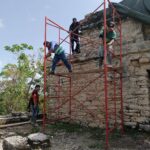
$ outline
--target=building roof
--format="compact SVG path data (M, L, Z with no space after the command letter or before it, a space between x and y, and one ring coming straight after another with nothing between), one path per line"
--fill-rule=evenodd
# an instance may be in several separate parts
M150 24L150 0L124 0L119 3L112 3L117 10L117 11L121 16L123 18L130 17L139 21L145 24ZM88 28L92 28L96 26L99 26L103 21L103 10L100 11L93 14L88 15L88 18L86 22L84 18L84 22L81 28L83 29L83 30ZM112 14L112 10L113 9L109 8L107 10L107 16L108 20L111 19Z
M113 4L119 13L130 17L140 21L141 22L148 24L150 24L150 0L123 0L122 2L118 3L113 3Z

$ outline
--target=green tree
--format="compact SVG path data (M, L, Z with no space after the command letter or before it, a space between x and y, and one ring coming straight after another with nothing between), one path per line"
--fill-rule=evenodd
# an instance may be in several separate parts
M5 65L0 74L1 77L4 85L3 90L1 90L0 94L1 98L0 99L0 106L6 109L2 109L4 114L5 113L10 113L13 111L25 111L30 95L30 93L32 86L38 83L38 84L42 84L43 70L43 62L41 58L43 57L42 54L43 50L42 48L38 50L37 55L38 53L38 58L33 55L26 54L27 51L33 51L33 47L32 46L25 43L19 44L21 45L16 44L11 46L5 46L5 49L16 56L17 60L16 64L9 64ZM40 75L38 79L36 78L37 74Z

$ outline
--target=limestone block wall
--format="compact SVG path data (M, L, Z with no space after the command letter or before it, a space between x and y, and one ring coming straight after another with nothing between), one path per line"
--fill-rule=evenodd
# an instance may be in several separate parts
M134 127L138 126L147 130L149 129L150 119L150 53L150 42L147 37L148 37L149 26L146 27L139 22L128 18L122 22L123 42L123 80L124 120L125 125L128 125ZM104 76L102 71L101 73L81 74L71 75L72 84L71 91L72 95L71 100L71 115L69 110L70 102L66 100L70 99L68 89L70 89L68 85L68 79L64 77L60 78L61 83L61 87L59 93L56 87L51 86L48 88L49 94L57 95L58 93L65 96L61 99L56 98L54 99L51 98L48 102L48 110L53 110L54 105L58 107L61 102L61 104L65 103L62 108L56 113L53 111L49 113L49 117L58 117L64 115L71 116L72 121L92 126L98 126L103 127L105 123L105 119L104 86ZM98 35L100 30L96 29L90 29L82 31L82 36L86 37L86 39L82 37L80 38L81 48L81 54L79 54L77 58L79 60L75 63L72 63L74 73L75 72L91 70L98 68L98 60L95 58L98 56L99 40ZM108 87L109 102L110 126L114 121L114 100L113 102L114 82L110 81ZM120 101L119 78L118 80L119 74L116 77L116 86L118 101L116 97L117 113L117 122L120 123ZM48 84L59 82L58 77L50 76L48 79ZM57 72L61 73L67 72L67 69L63 66L57 66ZM119 66L119 60L113 57L113 66ZM116 55L119 55L119 50L116 44L114 50ZM108 73L113 77L113 72ZM93 79L97 79L94 81L88 85ZM68 98L64 97L68 94ZM88 86L85 88L83 87Z
M60 82L59 77L55 76L49 76L49 80L47 84L49 85L48 91L50 97L51 96L56 96L56 98L51 98L48 100L47 109L52 111L49 111L49 118L56 118L62 116L70 117L71 114L71 121L83 124L83 125L96 126L104 127L105 125L105 107L104 86L104 74L102 70L101 72L85 74L74 74L70 75L71 79L71 98L70 95L70 83L68 77L60 77ZM114 114L115 112L114 108L115 108L113 96L114 96L114 84L112 80L108 82L108 97L109 101L110 127L115 120ZM97 65L97 60L93 61L93 60L82 63L72 64L74 68L73 72L83 72L89 70L93 70L99 67ZM116 83L116 99L117 115L118 121L119 123L120 113L120 105L119 84L119 79ZM65 72L66 68L63 66L58 66L57 68L57 72ZM62 106L57 112L58 113L54 113L54 108L55 106L55 110L59 105L63 105ZM60 84L59 88L56 86L50 86L54 81L56 85L59 81ZM71 101L71 113L69 108L70 104L70 99ZM113 75L113 73L109 71L109 74ZM60 98L57 97L60 96ZM78 67L75 66L77 65Z
M124 108L124 115L125 123L126 125L130 125L134 127L138 126L147 130L149 130L150 128L149 126L150 122L150 93L149 88L150 78L149 74L150 62L150 42L149 40L145 40L145 36L143 30L143 25L139 22L129 19L124 22L123 23L123 57L124 77L123 81ZM147 26L146 30L150 27Z

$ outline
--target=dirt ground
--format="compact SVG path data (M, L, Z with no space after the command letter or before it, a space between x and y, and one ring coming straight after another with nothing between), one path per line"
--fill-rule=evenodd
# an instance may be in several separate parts
M105 148L105 130L103 130L96 128L92 128L82 127L78 125L71 125L67 123L58 123L56 124L47 126L45 129L44 133L48 135L50 139L51 143L51 147L50 150L104 150ZM110 135L109 144L109 150L150 150L150 133L144 133L146 132L130 129L126 129L125 134L121 135L119 131L115 131L114 133ZM30 133L39 132L43 132L43 130L40 124L35 128L29 124L27 125L13 127L9 127L4 129L0 129L0 150L4 150L2 148L2 142L4 137L9 136L15 134L25 136L29 135Z

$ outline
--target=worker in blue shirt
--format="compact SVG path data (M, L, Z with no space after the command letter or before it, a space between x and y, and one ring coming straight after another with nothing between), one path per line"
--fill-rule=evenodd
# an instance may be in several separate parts
M44 41L43 45L45 45L48 49L48 53L46 54L46 58L50 57L52 52L53 53L55 54L53 59L52 61L52 65L51 69L50 74L55 74L55 69L57 64L61 59L67 68L69 72L72 72L71 66L68 61L66 57L65 53L62 47L58 44L56 43L58 42L50 41L52 42L46 41L46 44Z

